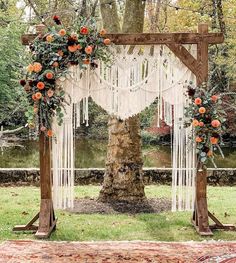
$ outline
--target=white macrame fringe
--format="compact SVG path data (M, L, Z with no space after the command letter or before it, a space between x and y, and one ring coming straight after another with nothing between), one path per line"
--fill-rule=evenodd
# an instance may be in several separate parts
M79 127L81 122L85 123L88 127L89 116L88 112L89 98L90 97L111 115L113 115L123 120L141 112L158 98L158 110L159 116L157 126L160 126L160 119L164 120L166 124L172 127L173 134L172 159L172 211L180 210L193 210L195 194L195 153L194 148L189 139L192 135L192 128L183 128L184 122L184 108L188 102L184 95L186 85L190 80L194 82L195 78L182 62L165 46L157 45L159 46L136 46L131 48L130 46L122 46L111 48L114 55L114 63L109 67L101 61L98 62L98 69L91 71L89 68L82 72L78 66L74 66L70 68L70 72L65 78L61 78L57 85L63 85L63 88L71 99L71 103L65 107L63 126L59 127L54 119L54 128L56 135L56 139L53 143L53 189L54 207L61 208L73 207L74 165L74 148L73 129ZM195 53L194 47L187 47L195 57Z

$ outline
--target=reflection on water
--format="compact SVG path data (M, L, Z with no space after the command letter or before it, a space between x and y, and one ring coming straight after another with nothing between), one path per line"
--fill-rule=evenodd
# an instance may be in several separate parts
M21 147L18 146L6 148L0 155L0 167L13 168L24 168L39 167L39 162L38 143L34 141L28 141L26 142L21 142ZM77 140L75 149L75 166L78 168L90 168L94 167L99 168L104 167L105 163L106 153L106 147L107 141L99 141L83 139L84 140ZM171 151L169 146L156 146L144 145L143 148L143 159L145 167L171 167L171 157L170 153ZM219 155L216 159L217 167L221 168L236 168L236 149L229 149L225 148L227 149L223 149L225 155L225 159L222 159Z

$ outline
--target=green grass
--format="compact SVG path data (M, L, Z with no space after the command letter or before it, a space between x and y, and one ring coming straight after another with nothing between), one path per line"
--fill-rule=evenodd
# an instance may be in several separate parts
M56 212L58 218L57 231L52 234L50 240L74 240L81 241L104 240L147 240L170 241L179 241L212 239L199 237L190 223L191 212L178 212L177 213L167 212L159 214L145 214L129 215L125 214L115 215L103 215L97 214L87 215L73 214L63 211ZM23 233L12 233L12 227L17 224L24 224L29 220L38 212L39 204L39 189L35 187L10 187L8 188L0 188L1 201L0 206L0 240L15 239L34 239L34 235ZM209 208L222 222L236 224L236 211L235 207L236 201L236 187L208 187L208 196ZM147 197L170 197L171 190L169 186L148 186L145 188ZM76 197L83 197L88 196L96 197L99 191L99 187L95 186L80 186L76 188ZM230 240L236 240L236 232L215 231L213 239ZM225 212L229 215L225 218Z

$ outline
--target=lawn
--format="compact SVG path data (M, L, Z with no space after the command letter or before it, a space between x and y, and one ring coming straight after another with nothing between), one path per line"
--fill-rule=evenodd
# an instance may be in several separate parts
M134 215L122 214L117 215L83 214L73 214L63 211L56 212L58 218L57 231L52 234L50 240L73 240L82 241L105 240L145 240L168 241L181 241L194 240L199 241L213 238L203 238L198 236L190 223L191 212L179 212L175 213L169 212L165 212L158 214L138 214ZM1 201L0 206L0 240L15 239L33 239L34 235L23 233L13 233L11 229L15 224L24 224L29 220L38 212L39 204L39 188L33 187L13 187L3 188L0 188ZM208 187L208 198L209 208L222 222L236 224L236 187ZM171 191L170 186L156 186L152 185L145 188L147 197L170 197ZM87 197L97 197L100 188L97 186L78 186L76 189L76 196L80 198ZM213 239L218 240L236 240L236 232L215 231Z

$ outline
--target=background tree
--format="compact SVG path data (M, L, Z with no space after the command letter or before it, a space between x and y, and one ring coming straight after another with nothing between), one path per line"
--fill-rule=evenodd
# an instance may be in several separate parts
M139 114L124 121L114 118L110 118L108 124L109 134L106 167L103 186L100 192L99 199L102 201L120 200L133 201L143 200L145 197L143 180L142 179L142 161L141 146L140 123ZM127 0L126 2L122 30L123 33L139 33L143 31L144 21L145 2L138 0ZM100 0L101 11L104 22L104 27L113 32L120 32L120 26L118 18L116 2L112 0L111 5L107 5L107 0Z

